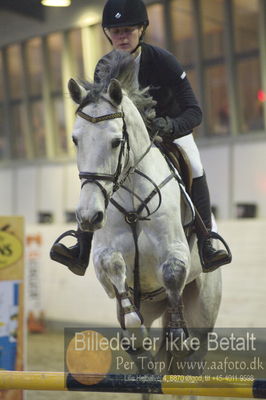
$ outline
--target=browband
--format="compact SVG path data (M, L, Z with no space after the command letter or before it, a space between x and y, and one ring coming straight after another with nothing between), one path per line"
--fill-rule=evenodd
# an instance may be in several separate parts
M112 113L97 117L93 117L85 113L83 113L80 109L78 112L77 110L77 115L78 115L84 119L92 123L97 123L102 121L114 119L119 118L124 118L124 113L122 112Z

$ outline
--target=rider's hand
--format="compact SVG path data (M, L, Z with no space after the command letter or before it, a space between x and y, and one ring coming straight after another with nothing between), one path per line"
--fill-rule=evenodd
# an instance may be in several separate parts
M152 127L153 131L157 133L160 136L168 136L172 134L174 129L173 122L171 118L167 117L158 117L160 118L155 118L152 123Z

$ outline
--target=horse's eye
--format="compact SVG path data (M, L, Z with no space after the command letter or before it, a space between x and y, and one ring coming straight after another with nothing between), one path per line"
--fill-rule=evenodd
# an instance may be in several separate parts
M118 147L124 140L120 138L116 138L112 140L112 147L113 149Z
M76 138L74 137L72 137L72 140L75 146L77 146L78 142Z

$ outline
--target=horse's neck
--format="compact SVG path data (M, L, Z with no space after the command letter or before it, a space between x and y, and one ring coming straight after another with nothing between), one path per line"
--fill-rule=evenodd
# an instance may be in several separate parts
M159 186L171 173L167 164L163 156L157 147L153 145L152 148L150 140L144 141L140 138L135 140L136 146L131 150L130 165L135 171L134 173L129 175L129 177L126 181L127 188L136 193L139 194L142 199L146 198L155 189L155 185ZM151 179L155 183L151 184ZM127 201L131 201L130 200L127 196Z
M124 96L123 101L123 108L125 113L125 117L126 125L128 130L130 146L131 150L130 153L130 166L133 167L137 166L139 169L143 169L148 171L150 167L150 162L153 157L148 151L144 158L143 156L149 148L151 143L149 135L145 125L141 116L136 108L130 99L126 96Z
M159 149L154 145L152 145L146 128L144 123L136 127L135 127L133 135L131 134L130 140L131 144L130 166L139 170L151 178L156 180L157 185L160 180L164 178L170 173L168 165L165 160Z
M169 168L164 158L157 147L151 147L151 143L150 138L144 123L140 115L129 99L127 97L124 102L124 106L126 118L126 123L128 131L131 151L130 151L129 166L138 170L154 181L157 186L170 174ZM128 188L141 194L142 198L149 195L149 194L154 188L149 181L138 174L134 173L127 181L126 184Z

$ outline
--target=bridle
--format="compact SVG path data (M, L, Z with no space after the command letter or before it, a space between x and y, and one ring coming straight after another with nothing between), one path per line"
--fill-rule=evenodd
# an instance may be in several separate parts
M129 137L126 124L125 117L123 110L119 112L107 114L101 116L95 117L83 112L81 109L78 109L76 114L82 118L94 124L104 121L113 119L122 118L123 123L122 132L122 137L119 155L116 169L114 174L104 174L84 171L80 171L79 176L80 179L86 179L82 182L81 189L88 183L95 183L100 188L105 199L105 208L107 208L109 201L122 213L124 214L126 222L132 224L140 220L146 220L159 209L162 201L160 189L174 177L174 174L170 174L159 186L150 178L145 174L137 169L138 164L140 163L153 146L155 137L152 139L150 144L137 161L134 166L129 167L123 177L119 180L121 173L123 164L122 163L122 159L126 148L127 151L125 165L125 167L128 163L130 150ZM139 207L136 211L130 212L125 209L114 200L99 181L108 181L113 183L112 195L121 187L135 197L140 203ZM149 181L154 188L148 196L143 200L134 192L123 185L128 176L135 173ZM159 199L157 207L152 211L149 210L148 204L157 193ZM140 215L145 208L146 210L147 214L144 218ZM108 99L102 96L103 100L110 102Z
M105 200L105 207L107 208L109 200L109 195L106 190L99 181L109 181L113 183L113 193L119 189L120 185L118 181L122 170L122 158L124 154L126 147L127 151L127 159L129 158L129 154L130 148L129 143L129 139L123 111L104 115L98 117L94 117L87 114L80 110L78 110L77 113L80 117L94 124L100 122L113 119L122 118L123 123L122 132L123 136L122 137L119 155L116 169L114 174L105 174L90 172L86 172L82 171L78 174L80 179L85 179L82 184L81 189L88 183L95 183L101 190L104 196Z

